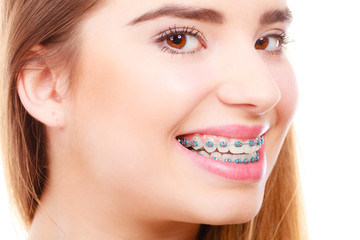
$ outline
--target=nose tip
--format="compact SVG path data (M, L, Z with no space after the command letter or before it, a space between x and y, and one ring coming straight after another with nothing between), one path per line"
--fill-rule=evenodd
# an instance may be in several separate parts
M240 107L248 112L252 114L260 115L264 114L274 108L281 99L281 94L280 90L275 81L272 77L267 74L258 74L250 78L247 76L238 76L238 80L225 81L224 83L220 85L217 92L217 96L220 101L225 104Z

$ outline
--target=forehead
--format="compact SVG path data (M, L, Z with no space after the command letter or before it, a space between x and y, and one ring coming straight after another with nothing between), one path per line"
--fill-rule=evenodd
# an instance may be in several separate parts
M239 21L246 21L259 19L262 14L267 11L279 9L287 9L287 5L286 0L213 0L124 0L120 1L116 0L108 0L106 5L114 11L121 12L122 19L128 19L130 22L139 17L149 12L154 12L167 6L171 6L201 8L212 9L216 10L224 15L224 18L230 22Z

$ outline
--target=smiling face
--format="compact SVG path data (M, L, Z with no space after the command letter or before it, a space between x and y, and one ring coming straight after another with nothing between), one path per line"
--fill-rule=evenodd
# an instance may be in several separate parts
M80 192L85 191L81 186L86 186L86 191L96 193L91 199L94 203L104 201L111 206L111 214L129 221L136 219L194 223L221 224L242 223L254 217L260 208L267 179L275 163L293 116L297 99L297 91L293 71L282 50L289 18L286 1L278 0L211 1L177 0L145 1L109 1L85 21L80 30L80 58L75 85L67 102L67 121L64 134L68 158L61 163L72 167L66 173L72 180L72 186L77 186ZM194 135L198 137L198 144L204 144L211 138L216 149L202 149L192 152L181 145L182 140L193 140ZM250 148L253 139L256 147L242 151L235 147ZM224 144L236 149L220 151ZM217 160L206 157L218 151ZM75 177L83 181L74 181ZM240 163L234 163L237 158Z

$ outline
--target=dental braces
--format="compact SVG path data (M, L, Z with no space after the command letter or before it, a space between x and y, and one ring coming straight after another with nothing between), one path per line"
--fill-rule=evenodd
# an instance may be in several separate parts
M260 158L260 154L257 152L250 154L235 155L229 154L221 154L217 152L215 152L211 154L209 154L204 151L200 151L200 152L193 150L192 151L206 157L212 158L212 159L225 162L231 163L235 163L239 164L244 163L244 164L258 162Z
M216 147L215 148L219 147L223 148L231 146L234 146L239 148L245 145L249 145L250 147L259 146L263 144L264 142L262 135L261 137L255 140L251 140L247 142L243 142L239 140L235 140L235 142L234 143L230 143L226 141L222 140L219 141L219 144L215 143L216 142L212 139L208 139L202 144L206 146L210 148ZM179 139L178 140L179 143L186 147L191 147L195 148L199 146L199 142L201 142L200 138L195 136L194 138L196 138L200 140L198 141L193 139L192 141L189 140L185 138Z

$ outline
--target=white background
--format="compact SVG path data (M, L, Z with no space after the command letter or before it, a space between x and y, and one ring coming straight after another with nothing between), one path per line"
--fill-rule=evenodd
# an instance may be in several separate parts
M290 0L289 4L295 16L292 32L297 42L291 46L291 58L297 74L301 97L298 112L295 120L302 154L301 168L304 192L306 204L309 230L311 240L347 240L360 239L360 158L357 151L358 137L360 133L360 45L357 44L360 39L360 8L357 0Z
M358 143L357 139L360 134L360 26L360 7L357 7L356 0L289 0L289 5L295 16L290 36L296 40L289 47L291 60L297 73L300 92L300 102L297 115L295 119L302 157L300 163L310 239L317 240L360 239L359 227L360 223L360 158L357 154ZM9 205L7 201L3 174L1 170L0 177L0 239L25 239L21 233L15 219L10 216Z

